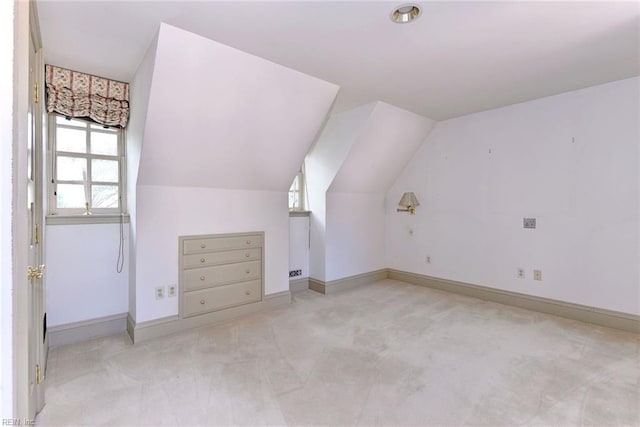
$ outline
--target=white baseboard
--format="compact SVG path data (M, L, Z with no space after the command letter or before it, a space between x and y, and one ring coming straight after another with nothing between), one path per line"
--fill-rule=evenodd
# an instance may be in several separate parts
M265 295L262 301L229 308L187 318L181 318L177 315L144 322L137 323L129 316L127 319L127 330L133 342L137 343L191 329L199 327L222 322L260 311L285 306L291 303L291 293L287 291Z
M566 302L477 285L413 273L391 269L383 269L375 271L328 282L312 278L308 278L308 288L323 294L328 294L388 278L408 283L499 303L597 325L636 333L640 333L640 316L636 315Z
M308 278L303 278L292 280L290 280L289 284L289 288L290 292L296 292L306 290L310 289L309 288L309 278L307 277Z
M472 284L391 269L388 269L388 278L408 283L472 297L561 317L630 332L640 333L640 316L556 300L534 296Z
M355 287L374 282L386 279L388 276L388 269L381 269L379 270L373 271L327 282L312 278L308 279L309 283L308 287L310 289L323 294L330 294L347 289L351 289Z
M137 323L126 313L51 327L47 331L50 347L74 343L127 331L135 343L206 325L226 321L263 310L287 306L291 301L291 292L308 288L324 294L332 294L339 291L388 278L408 283L463 295L593 324L636 333L640 333L640 316L566 302L434 277L391 269L384 269L332 281L326 282L311 278L290 281L290 290L264 296L263 301L230 308L181 320L178 315L145 322Z
M117 334L125 331L126 327L128 312L115 315L60 325L47 328L47 333L50 347L54 347L81 342L94 338L102 337Z

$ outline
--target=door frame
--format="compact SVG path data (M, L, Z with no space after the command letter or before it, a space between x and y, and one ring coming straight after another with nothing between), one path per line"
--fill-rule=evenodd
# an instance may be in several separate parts
M14 60L16 59L15 48L17 44L15 38L18 20L15 15L17 7L16 2L0 2L0 54L2 63L14 65L9 67L0 67L0 87L3 93L12 94L7 97L0 97L0 130L2 141L0 148L0 196L2 205L0 211L0 252L2 256L0 262L0 412L4 416L12 416L16 414L14 350L14 323L13 315L16 300L13 293L14 283L14 245L12 239L14 218L13 205L15 193L15 173L14 166L16 162L14 150L17 133L16 124L12 117L16 107L14 92L17 88L12 80L16 72Z
M30 0L29 18L30 44L31 53L30 58L30 66L33 71L33 76L29 86L30 91L29 100L32 116L30 125L32 134L32 176L27 178L32 180L33 192L32 198L34 202L29 223L30 256L29 265L37 268L44 265L44 200L44 139L46 119L43 53L36 4L34 0ZM31 325L31 331L29 336L31 359L29 371L32 376L33 388L30 397L30 403L29 416L34 418L44 407L44 386L43 382L46 375L46 349L44 321L44 277L31 280L28 284L31 295L29 301L30 307L29 321Z
M13 179L12 227L13 279L13 328L14 418L29 418L29 341L28 330L29 296L26 276L29 249L28 240L28 214L27 175L28 155L27 151L29 98L29 91L30 7L30 2L17 1L15 5L15 16L14 92Z
M41 56L41 43L34 0L14 2L14 40L15 44L13 70L14 81L13 90L13 106L12 163L13 167L12 182L12 208L11 213L12 251L12 263L13 313L12 326L13 332L12 355L13 391L12 395L13 407L13 418L22 419L34 419L39 404L31 404L29 379L32 368L29 363L30 341L34 338L29 336L29 325L32 321L29 317L30 294L29 289L30 284L26 274L29 260L30 240L27 182L28 178L28 162L27 141L29 137L29 128L28 115L34 89L29 84L29 51L32 47L31 36L36 37L33 43L38 51L36 56ZM39 86L40 95L39 107L41 110L43 102L42 91ZM40 115L35 110L34 115L36 123L40 123ZM41 79L36 72L36 80Z

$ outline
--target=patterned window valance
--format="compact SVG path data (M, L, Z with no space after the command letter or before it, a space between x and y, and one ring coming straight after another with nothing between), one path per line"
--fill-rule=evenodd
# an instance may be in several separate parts
M124 128L127 123L129 115L129 84L90 75L46 64L45 74L47 93L47 112L55 112L70 117L87 117L98 123L109 126L118 126Z

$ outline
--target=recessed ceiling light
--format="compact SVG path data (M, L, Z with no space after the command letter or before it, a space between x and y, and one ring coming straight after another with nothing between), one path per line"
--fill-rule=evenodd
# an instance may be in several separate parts
M401 24L411 22L418 18L421 14L421 10L419 6L414 4L405 4L400 6L393 10L390 17L393 22Z

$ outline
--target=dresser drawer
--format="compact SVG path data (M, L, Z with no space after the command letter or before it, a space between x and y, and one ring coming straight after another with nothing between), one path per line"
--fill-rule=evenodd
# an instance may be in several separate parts
M260 301L262 297L261 284L260 280L251 281L231 284L208 289L186 292L184 294L184 313L185 317L248 303Z
M189 268L200 267L242 262L257 260L261 260L261 248L252 248L252 249L205 253L189 255L185 255L183 258L183 268Z
M262 276L262 265L261 261L252 261L246 262L199 268L193 268L184 270L184 290L187 291L215 286L224 285L230 283L258 279Z
M262 235L246 235L248 236L193 239L185 240L183 244L183 255L197 254L214 251L223 251L235 249L242 249L262 247Z

